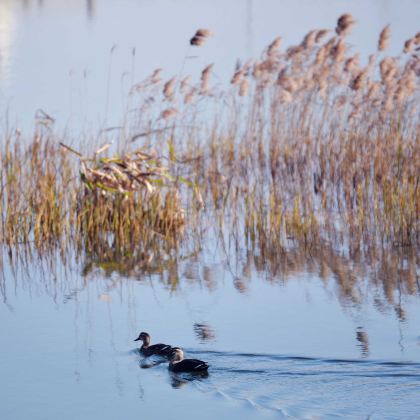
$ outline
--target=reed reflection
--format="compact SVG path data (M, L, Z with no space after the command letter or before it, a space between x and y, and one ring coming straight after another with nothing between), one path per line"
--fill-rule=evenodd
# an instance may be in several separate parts
M84 260L82 267L82 275L87 278L93 273L99 270L106 277L110 277L117 273L120 277L140 280L144 276L155 274L158 275L167 275L170 283L177 282L178 270L172 267L177 267L178 260L182 261L185 257L177 254L177 248L178 244L176 239L167 238L168 240L162 242L159 237L151 238L142 243L132 244L125 246L119 246L113 241L97 236L94 241L89 241L88 246L89 252L80 250L80 255Z
M93 20L95 13L95 1L93 0L86 0L86 8L87 16L89 20Z
M217 338L215 332L208 324L204 323L194 323L193 328L196 336L201 343L204 343L213 341Z
M373 297L374 305L380 311L384 308L393 308L400 321L404 321L406 317L401 296L416 296L420 291L419 279L416 271L419 265L419 256L413 251L403 252L380 252L376 250L372 250L356 258L336 250L328 245L320 248L297 247L293 249L279 249L275 252L256 248L253 253L246 253L242 265L249 271L249 266L252 265L258 276L274 282L291 282L295 277L305 273L311 274L320 279L326 288L332 279L335 285L334 294L343 307L357 307L363 305L370 293Z
M368 334L362 327L358 327L356 333L356 338L358 342L358 346L361 350L361 353L362 357L368 357L369 355L369 339Z
M247 290L250 279L255 278L275 284L283 285L293 281L300 275L312 275L320 280L322 285L332 293L343 308L359 309L365 305L372 304L377 311L382 313L393 310L399 322L406 323L407 315L404 296L419 296L420 286L418 273L419 257L415 252L400 253L394 252L369 252L357 259L338 251L331 247L316 248L309 250L303 246L277 252L263 252L259 249L249 250L245 252L238 251L233 258L235 269L229 268L229 273L224 274L220 268L223 255L212 265L201 261L202 253L198 250L186 250L179 244L173 243L165 249L158 246L138 246L136 250L117 249L110 243L104 241L89 252L80 252L73 256L59 252L34 256L25 247L23 253L18 250L3 253L2 276L0 290L4 301L8 301L4 270L7 268L12 276L20 280L17 282L30 288L34 287L34 278L31 274L35 266L40 275L36 277L37 281L43 283L44 291L56 299L60 293L65 302L72 299L85 290L90 280L103 278L110 279L105 290L98 295L100 300L108 300L110 291L126 279L141 281L151 276L159 283L172 292L181 287L185 290L196 284L204 287L210 293L216 293L220 277L230 274L233 286L241 294ZM203 341L214 339L214 331L206 324L197 322L193 327L198 338ZM81 267L82 281L74 281L70 273L77 266Z
M46 0L34 0L33 2L30 0L21 0L22 7L25 9L29 9L34 3L38 8L38 9L42 9L46 6L48 6L48 4L44 1ZM93 19L95 15L96 4L95 0L86 0L86 15L89 20Z

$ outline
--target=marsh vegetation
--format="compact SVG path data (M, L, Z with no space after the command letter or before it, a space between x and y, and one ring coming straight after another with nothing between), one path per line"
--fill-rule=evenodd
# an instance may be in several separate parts
M386 51L391 29L387 25L379 35L378 48L364 63L345 41L354 24L353 16L346 14L339 18L335 30L311 30L299 45L282 48L281 38L276 38L262 53L259 59L237 64L229 86L215 80L213 63L206 66L197 80L181 74L162 81L160 69L155 70L149 78L134 85L129 96L136 110L125 116L118 133L118 146L109 148L107 130L80 151L74 150L75 139L64 138L55 132L51 117L43 113L38 120L33 139L21 139L19 130L11 130L3 135L1 155L1 240L8 248L27 246L43 252L56 247L64 255L71 246L90 252L106 243L126 253L131 247L149 249L152 242L159 246L168 241L173 245L187 236L200 238L210 220L236 242L236 249L258 248L262 255L283 252L293 246L315 247L328 245L352 254L371 249L418 248L420 241L420 135L419 122L420 33L405 41L398 57L387 57ZM190 40L191 48L198 48L211 38L210 30L200 29Z

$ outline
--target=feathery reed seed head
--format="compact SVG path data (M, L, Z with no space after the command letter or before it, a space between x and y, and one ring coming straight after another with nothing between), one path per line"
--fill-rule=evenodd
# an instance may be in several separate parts
M177 109L172 107L173 108L170 108L163 110L161 114L161 118L166 120L170 119L174 117L178 114L178 110Z
M163 91L164 97L168 100L172 100L173 96L174 96L176 81L176 77L173 77L164 84Z
M239 85L245 73L246 72L242 69L238 69L234 74L232 78L230 83L234 85Z
M248 79L243 79L240 84L239 89L239 96L241 96L242 97L247 95L249 90L249 83Z
M212 69L214 65L212 64L210 64L204 68L201 75L201 91L204 92L208 91L209 87L209 83L211 72Z
M391 34L390 27L390 26L388 23L383 29L380 34L378 44L378 51L383 51L388 47Z
M315 38L315 42L318 43L331 31L327 29L321 29L323 30L318 30Z
M356 21L355 21L353 17L350 13L346 13L339 17L338 22L337 20L336 33L340 36L345 36L349 34L352 28Z
M268 57L272 57L276 55L277 54L280 47L282 41L282 37L278 37L274 39L268 47L267 50L267 55Z
M193 46L202 46L206 42L207 38L211 37L213 34L210 30L206 29L198 29L195 34L190 40L190 44Z
M405 40L403 52L407 54L411 52L412 51L415 44L415 39L413 38L411 38L406 41Z

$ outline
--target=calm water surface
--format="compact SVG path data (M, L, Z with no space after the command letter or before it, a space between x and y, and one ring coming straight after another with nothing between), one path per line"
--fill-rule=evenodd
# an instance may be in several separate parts
M136 261L102 260L88 255L62 262L60 258L11 258L2 250L0 289L0 335L3 339L0 354L0 419L68 419L201 418L205 419L306 418L419 418L420 408L420 275L418 255L387 255L362 259L327 250L316 250L310 255L294 250L267 260L255 251L226 251L214 237L198 252L181 251L145 266ZM127 107L126 94L131 84L161 66L169 77L179 72L186 52L186 42L197 27L210 27L216 35L195 57L187 60L185 71L196 73L212 61L221 81L228 80L237 58L255 57L276 35L284 36L286 45L298 42L309 29L334 26L338 14L350 10L359 22L350 40L365 57L376 48L377 35L384 25L391 22L393 34L389 53L398 54L404 41L419 30L420 12L417 1L229 1L137 1L133 0L81 1L23 1L0 0L0 118L3 129L8 121L30 131L36 111L40 107L56 118L56 125L79 127L116 124ZM152 334L152 342L163 342L184 347L187 356L203 359L211 364L209 378L170 375L164 363L147 369L132 340L143 330Z
M275 274L261 270L258 254L229 260L210 246L192 259L180 254L177 258L148 270L132 268L130 273L117 263L92 264L89 260L70 264L72 270L57 262L53 264L33 262L12 272L10 259L4 254L0 332L3 340L0 362L2 397L0 412L1 419L33 418L40 419L69 418L138 418L142 412L148 418L180 417L188 414L188 418L321 418L339 416L354 418L416 418L419 411L420 373L420 339L419 272L413 271L412 261L398 270L396 282L379 268L364 277L357 266L339 256L305 262L292 252L285 260L278 260L282 268ZM182 346L188 356L208 361L211 366L209 378L194 378L170 375L165 364L147 368L151 363L140 358L133 340L140 330L150 331L153 341ZM358 276L355 283L345 277Z

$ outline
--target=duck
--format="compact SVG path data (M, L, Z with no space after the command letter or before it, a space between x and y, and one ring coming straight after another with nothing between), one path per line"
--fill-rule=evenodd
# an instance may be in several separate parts
M137 341L141 340L143 343L139 350L143 355L147 357L155 355L168 358L172 355L173 347L169 345L160 343L158 344L150 345L151 338L149 334L145 332L141 332L138 337L133 341Z
M182 349L178 347L173 347L172 352L170 357L169 370L177 373L186 372L190 373L207 372L209 365L208 363L197 359L184 359L184 353Z

